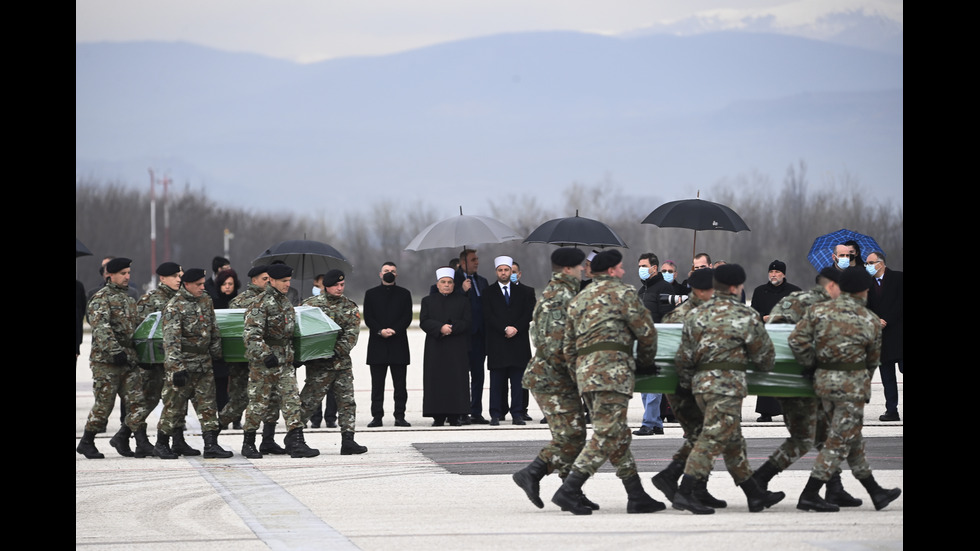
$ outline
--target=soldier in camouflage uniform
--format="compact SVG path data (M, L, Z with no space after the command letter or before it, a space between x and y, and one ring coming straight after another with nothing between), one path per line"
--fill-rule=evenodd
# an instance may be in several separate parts
M682 481L673 500L673 508L700 514L713 514L714 509L701 502L694 488L705 488L716 456L723 455L728 471L746 495L750 512L758 512L780 501L786 495L762 490L751 476L752 470L747 459L745 443L741 430L741 405L747 394L746 369L751 362L760 371L772 371L775 359L775 351L759 313L740 302L745 279L744 269L736 264L726 264L714 269L714 296L694 311L693 316L684 326L681 341L674 360L679 369L695 369L691 384L693 393L704 414L703 428L687 460Z
M332 358L306 361L307 378L300 396L302 404L302 418L304 423L311 418L317 406L330 391L336 399L338 420L342 436L341 455L361 454L366 452L367 448L356 443L353 438L355 429L356 407L354 396L352 365L350 354L358 339L360 331L360 315L357 304L343 295L345 276L341 270L330 270L323 277L324 293L305 300L304 305L318 307L340 327Z
M753 475L762 488L767 488L770 480L806 454L816 445L821 448L826 436L826 418L819 414L820 399L816 397L776 397L783 412L784 422L790 435L770 457ZM813 305L838 298L840 291L838 284L840 270L827 266L817 276L815 286L808 290L794 292L780 300L770 312L768 324L796 324ZM844 491L839 468L827 483L827 501L841 507L859 507L863 502Z
M169 301L163 311L163 345L165 354L164 367L169 387L158 427L157 441L153 452L162 459L175 459L179 456L169 446L169 438L182 430L188 400L192 401L202 427L205 458L227 458L234 455L217 444L218 426L217 411L213 370L213 361L222 358L221 337L216 321L212 302L205 294L205 273L203 269L193 268L186 271L181 278L182 285L176 296Z
M243 334L246 356L249 361L250 376L249 383L249 400L245 419L242 455L252 459L262 458L262 454L255 448L256 431L263 420L268 419L274 406L272 399L275 393L280 396L280 408L290 429L285 438L286 450L292 458L319 456L319 450L308 447L304 438L300 399L295 377L293 341L295 325L295 311L287 296L291 281L292 268L283 264L269 265L267 272L270 278L269 286L258 302L246 310Z
M139 322L135 300L128 295L132 260L125 258L115 258L105 264L106 284L94 294L87 307L87 316L92 328L92 344L90 356L90 364L93 375L93 391L95 400L76 451L89 459L105 458L95 447L94 438L96 434L105 431L117 394L123 397L128 410L125 422L129 432L136 434L139 457L145 457L146 449L152 450L145 432L145 420L150 413L145 404L141 371L138 367L138 357L131 339ZM127 444L117 448L121 455L128 456L128 432L122 441Z
M616 467L617 476L623 481L628 496L627 513L650 513L665 509L665 505L649 496L643 489L630 448L632 435L627 422L628 403L633 394L637 365L642 366L642 372L653 369L657 346L657 335L651 316L638 297L633 287L622 282L622 254L615 250L607 250L598 254L592 261L593 283L573 298L569 304L561 351L566 358L574 358L577 387L585 398L590 410L593 424L593 435L577 458L562 485L552 498L552 502L577 515L591 514L593 509L584 503L581 489L586 480L608 460ZM633 358L634 342L637 346L637 360Z
M249 366L247 362L239 363L229 363L229 400L219 413L219 425L223 428L239 420L248 405ZM249 270L248 275L250 281L246 289L231 300L228 307L236 309L247 309L260 301L269 284L268 266L260 265ZM283 455L287 452L274 441L275 433L280 414L280 397L277 390L272 388L267 415L263 422L262 440L257 452L261 454Z
M865 306L868 290L875 282L862 266L854 266L842 270L839 283L841 294L838 298L813 305L789 336L789 345L797 361L806 368L814 369L814 391L821 400L822 412L828 419L828 434L816 459L810 477L797 505L798 509L825 512L837 512L839 507L821 498L818 492L836 471L845 457L853 474L869 493L876 510L880 510L899 497L901 489L882 489L875 481L865 455L862 434L864 407L870 396L870 386L872 375L880 360L881 342L881 327L879 318Z
M529 499L540 509L545 505L539 495L541 478L557 470L561 479L567 478L573 462L584 447L586 439L585 410L576 384L574 366L563 354L561 348L565 329L568 303L579 292L585 252L571 247L558 249L551 254L553 276L535 307L530 331L536 350L523 376L522 386L530 391L539 405L551 430L552 438L530 465L514 474L512 480L526 492ZM600 507L583 497L584 504L594 510Z
M673 501L678 485L678 481L683 473L687 459L701 432L704 421L704 415L697 403L691 388L691 382L695 371L690 368L682 369L678 367L676 371L678 379L678 386L674 393L667 394L667 399L676 418L684 431L684 441L681 447L674 455L671 462L667 467L652 478L653 485L662 491L669 500ZM690 298L664 316L662 323L687 323L694 317L691 313L713 296L713 270L706 268L693 271L687 282L691 288ZM723 508L728 505L724 500L720 500L708 493L706 486L695 488L695 494L700 502L712 508Z

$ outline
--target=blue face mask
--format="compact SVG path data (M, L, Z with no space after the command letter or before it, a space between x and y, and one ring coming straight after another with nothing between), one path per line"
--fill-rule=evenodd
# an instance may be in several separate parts
M317 287L313 287L312 292L313 296L316 296L320 295L320 289Z
M514 283L515 283L518 281L518 277L516 273L512 273L510 277L510 281Z
M865 265L866 270L871 276L875 276L877 272L875 265Z
M845 269L850 266L850 261L849 257L845 256L840 256L842 257L838 257L837 264L837 266L841 269Z
M649 279L650 275L649 267L640 267L638 270L638 274L640 279L645 281L645 280Z
M662 274L665 281L669 283L673 282L675 274L671 272L663 272Z

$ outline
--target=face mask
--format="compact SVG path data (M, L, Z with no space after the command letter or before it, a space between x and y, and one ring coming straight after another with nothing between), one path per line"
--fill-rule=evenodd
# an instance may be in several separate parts
M321 294L320 292L320 288L316 287L313 287L312 292L313 296L317 296Z
M872 276L875 276L877 272L875 265L866 265L865 267L867 272Z
M518 278L517 274L513 273L512 273L510 277L510 281L514 283L518 282Z
M641 280L645 280L649 279L650 275L650 272L648 267L640 267L638 271L639 276Z
M850 266L850 261L849 257L845 256L840 256L842 257L838 257L837 264L837 266L841 269L845 269Z
M390 283L389 284L394 282L396 278L395 274L391 272L387 272L382 276L382 280L386 283Z
M674 281L674 275L676 274L669 272L665 272L661 274L663 275L663 277L666 282L670 283Z

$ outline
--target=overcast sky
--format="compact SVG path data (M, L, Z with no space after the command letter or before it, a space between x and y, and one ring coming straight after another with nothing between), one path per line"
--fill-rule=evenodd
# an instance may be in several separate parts
M234 52L254 53L301 62L311 62L340 57L387 54L470 37L521 31L571 30L615 35L698 16L736 28L745 17L771 17L775 28L789 28L816 22L825 13L855 10L880 14L901 22L903 17L903 0L467 0L174 0L144 2L129 0L76 0L76 42L129 41L182 41Z

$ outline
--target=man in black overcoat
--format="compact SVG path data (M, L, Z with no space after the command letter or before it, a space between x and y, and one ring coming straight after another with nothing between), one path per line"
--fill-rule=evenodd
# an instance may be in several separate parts
M366 291L363 303L363 319L369 331L369 337L366 362L370 367L372 384L371 397L371 421L368 427L379 427L383 425L383 406L386 376L390 368L394 394L394 408L395 426L405 427L412 426L405 419L407 396L406 379L407 367L410 362L410 352L407 331L413 319L413 305L411 292L407 289L396 285L397 267L393 262L385 262L380 271L381 284Z

